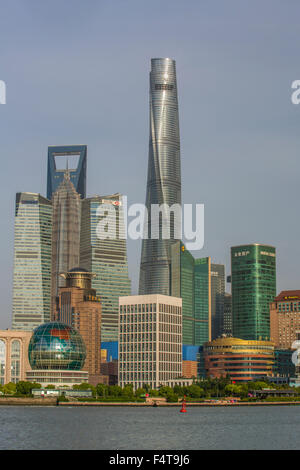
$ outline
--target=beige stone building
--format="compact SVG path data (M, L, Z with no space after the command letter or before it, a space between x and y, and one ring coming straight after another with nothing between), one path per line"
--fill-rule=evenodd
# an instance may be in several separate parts
M3 385L10 382L16 383L21 380L26 380L26 373L31 370L28 358L28 346L33 332L28 331L8 330L0 330L0 384Z
M147 384L152 388L157 388L161 385L167 385L170 381L179 383L182 376L182 298L154 294L119 297L119 356L118 367L119 385L133 384L134 390Z
M197 361L187 360L183 360L182 363L182 367L183 377L188 378L197 378L198 374L198 365Z
M292 347L292 343L300 338L300 290L290 290L288 291L282 291L274 300L270 305L270 339L275 343L275 347L281 349L289 349Z

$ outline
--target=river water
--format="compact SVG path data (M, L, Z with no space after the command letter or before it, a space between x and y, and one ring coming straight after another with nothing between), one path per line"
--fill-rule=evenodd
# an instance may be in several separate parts
M0 406L0 449L43 449L93 449L122 450L167 449L171 450L198 449L232 449L236 450L249 449L300 449L300 406L226 407L197 407L189 408L187 413L180 413L179 408L167 407L148 408L126 407L44 407Z

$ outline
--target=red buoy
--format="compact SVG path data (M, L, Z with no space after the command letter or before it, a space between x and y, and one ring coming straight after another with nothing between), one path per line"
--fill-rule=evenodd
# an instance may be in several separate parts
M184 398L182 402L182 407L180 411L180 412L185 413L187 412L186 407L186 402L185 397L186 399L185 395Z

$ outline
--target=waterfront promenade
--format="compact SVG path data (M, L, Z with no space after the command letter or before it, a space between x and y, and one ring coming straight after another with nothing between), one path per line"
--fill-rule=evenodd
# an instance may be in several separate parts
M0 398L0 405L7 406L52 406L67 407L98 406L127 407L154 407L153 403L149 402L112 402L90 401L85 402L76 400L64 402L65 401L57 401L56 397L46 398L4 397ZM187 408L194 407L225 407L258 406L285 405L300 405L300 401L280 401L274 402L270 401L244 402L234 402L234 403L223 401L215 401L213 402L187 402L186 406ZM159 402L155 407L180 407L182 406L181 402L175 403Z

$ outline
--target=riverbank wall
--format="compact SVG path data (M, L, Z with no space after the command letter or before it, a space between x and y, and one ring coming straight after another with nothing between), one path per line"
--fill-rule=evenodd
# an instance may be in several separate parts
M153 403L123 402L85 402L79 401L57 402L56 397L42 398L8 397L2 397L0 400L0 405L9 406L63 406L65 407L96 406L139 407L153 407ZM257 406L300 405L300 401L280 402L281 401L273 402L238 402L234 403L216 402L211 403L207 402L186 402L186 408L197 407L216 407ZM181 407L182 403L160 403L155 406L158 407Z

